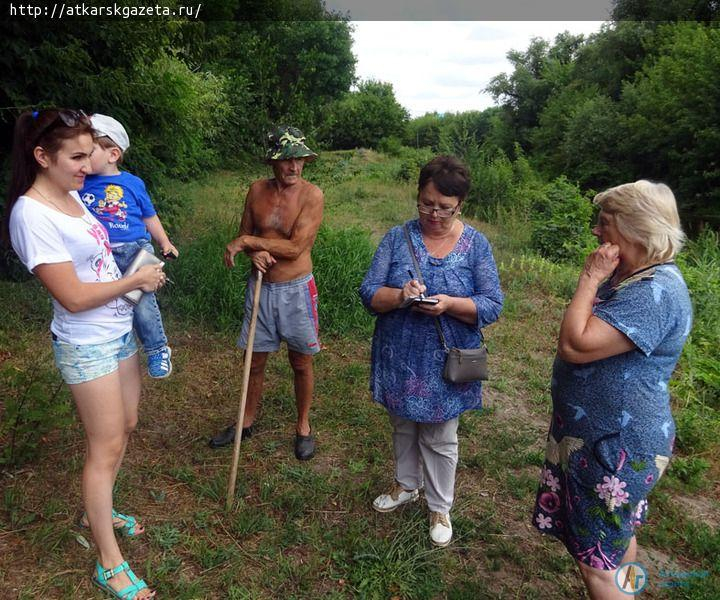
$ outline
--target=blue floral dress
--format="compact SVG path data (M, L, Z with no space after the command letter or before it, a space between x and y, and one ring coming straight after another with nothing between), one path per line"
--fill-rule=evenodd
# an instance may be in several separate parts
M598 569L613 570L618 567L637 526L644 522L648 506L647 497L667 466L673 448L675 427L670 409L668 383L692 324L692 310L687 288L680 272L673 263L666 263L641 272L612 288L607 281L599 288L593 314L625 334L637 346L633 351L585 364L573 364L555 358L551 383L553 414L533 519L536 528L560 539L575 559Z
M405 307L378 315L372 344L370 388L375 400L386 407L390 413L415 422L438 423L449 421L468 409L481 409L481 381L453 385L442 378L445 356L432 318ZM418 222L414 220L407 223L415 253L427 288L426 295L445 294L456 297L471 297L477 308L477 325L470 325L444 314L439 318L449 347L476 348L480 345L480 328L498 320L503 300L496 265L487 239L470 225L464 224L463 231L454 249L443 259L431 257L424 244ZM390 229L381 242L359 291L364 304L371 313L370 302L378 289L385 286L401 289L410 278L409 271L417 278L402 226Z

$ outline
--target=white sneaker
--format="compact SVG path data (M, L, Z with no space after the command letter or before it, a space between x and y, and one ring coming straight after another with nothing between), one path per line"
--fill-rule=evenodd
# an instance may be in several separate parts
M419 491L416 489L408 491L404 490L396 481L389 492L378 496L373 502L373 508L379 512L390 512L402 505L406 503L416 501L419 496Z
M440 547L444 547L448 545L452 538L452 527L449 514L437 512L431 512L430 517L430 537L433 544Z

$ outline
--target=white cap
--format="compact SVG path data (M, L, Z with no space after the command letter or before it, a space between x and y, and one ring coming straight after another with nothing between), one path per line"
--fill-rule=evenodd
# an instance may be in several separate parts
M92 128L96 131L98 137L108 136L124 153L129 148L130 144L128 135L125 129L121 123L112 117L100 114L93 114L91 117Z

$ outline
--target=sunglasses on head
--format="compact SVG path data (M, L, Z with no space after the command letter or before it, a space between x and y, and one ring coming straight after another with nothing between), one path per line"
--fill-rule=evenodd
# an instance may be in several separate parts
M67 127L75 127L81 123L90 124L90 118L81 110L63 109L61 110L33 111L32 115L34 120L37 121L48 112L56 112L55 117L48 121L45 126L41 127L36 136L37 141L45 134L56 127L61 124Z

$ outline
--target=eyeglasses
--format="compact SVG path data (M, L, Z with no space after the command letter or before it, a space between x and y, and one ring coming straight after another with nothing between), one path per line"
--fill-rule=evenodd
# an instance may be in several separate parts
M436 211L438 217L443 218L448 218L453 216L459 208L459 204L452 208L439 208L418 203L417 206L418 212L424 214L431 214Z
M38 140L44 135L60 124L60 123L67 127L75 127L82 123L90 125L90 118L81 110L63 109L56 112L56 116L52 119L36 133L36 139ZM44 111L34 111L32 114L34 120L38 120Z

